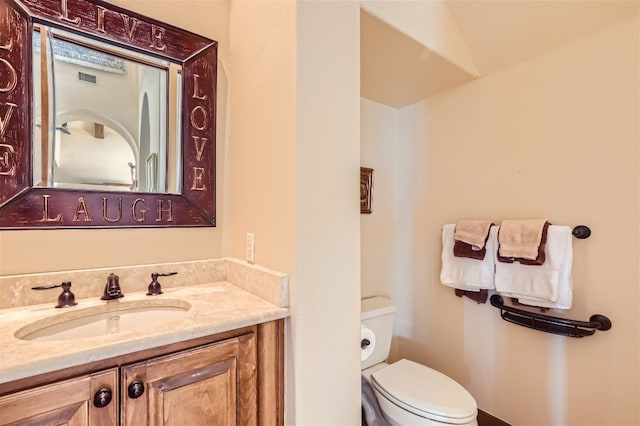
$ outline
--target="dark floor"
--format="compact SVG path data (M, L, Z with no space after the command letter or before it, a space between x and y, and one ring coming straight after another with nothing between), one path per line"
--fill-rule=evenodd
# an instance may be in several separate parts
M509 424L481 410L478 410L478 415L477 420L479 426L510 426Z

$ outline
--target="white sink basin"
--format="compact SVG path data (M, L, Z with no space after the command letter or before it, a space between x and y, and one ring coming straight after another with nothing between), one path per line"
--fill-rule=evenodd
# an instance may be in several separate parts
M18 330L14 335L19 339L33 341L72 340L113 334L121 332L143 329L149 327L154 328L168 322L178 321L186 316L191 306L188 302L170 299L145 299L126 302L121 300L111 301L97 306L81 309L76 309L34 322Z

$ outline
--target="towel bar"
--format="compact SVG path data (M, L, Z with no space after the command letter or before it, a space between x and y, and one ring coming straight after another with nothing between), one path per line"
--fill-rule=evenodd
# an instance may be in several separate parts
M592 315L588 322L572 320L531 312L513 307L504 305L504 300L500 295L495 294L490 297L491 305L500 309L501 318L506 321L526 327L555 334L580 338L594 334L596 330L604 331L608 330L612 327L612 323L606 316L598 314Z

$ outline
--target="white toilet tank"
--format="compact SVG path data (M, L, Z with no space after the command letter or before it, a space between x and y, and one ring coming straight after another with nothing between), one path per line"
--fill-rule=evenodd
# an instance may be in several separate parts
M361 300L361 325L372 330L375 336L375 340L373 352L367 359L361 361L361 369L365 369L384 361L388 358L393 332L394 319L396 308L390 299L381 296L369 297Z

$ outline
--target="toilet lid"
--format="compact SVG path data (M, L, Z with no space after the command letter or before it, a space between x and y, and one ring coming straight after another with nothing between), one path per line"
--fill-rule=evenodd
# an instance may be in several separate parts
M417 415L440 421L446 420L452 423L465 423L476 418L477 414L477 406L473 397L459 384L444 374L423 365L407 360L401 360L371 374L372 381L375 387L390 400L397 405Z

